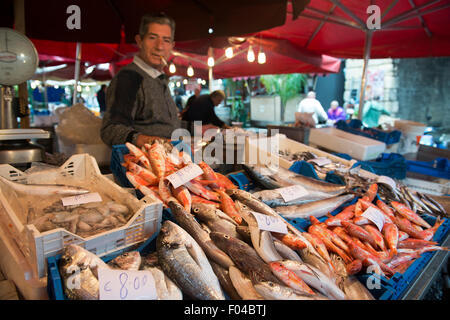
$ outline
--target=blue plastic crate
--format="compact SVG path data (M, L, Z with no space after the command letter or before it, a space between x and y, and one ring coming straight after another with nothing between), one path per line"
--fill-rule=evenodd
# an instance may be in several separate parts
M47 290L48 296L50 300L69 300L65 294L63 289L63 285L61 277L59 270L59 265L62 255L63 254L58 254L58 255L47 258ZM145 255L155 251L156 249L156 238L159 233L160 229L160 225L158 225L156 232L148 239L135 249L132 251L139 251L143 255ZM102 260L107 263L116 257L130 250L129 248L125 249L122 249L110 254L101 257ZM170 219L171 214L166 212L166 214L163 213L162 221Z
M399 142L402 134L399 130L386 131L373 128L364 127L361 121L357 119L353 119L348 123L343 120L338 121L335 125L338 129L354 134L377 140L383 142L387 145L390 145Z
M388 176L394 179L402 179L406 178L407 166L407 162L403 156L399 154L393 153L382 153L376 160L370 161L359 161L355 163L352 167L362 166L360 168L378 175Z
M408 160L406 161L407 165L407 171L414 172L422 174L446 179L450 179L450 163L449 159L445 158L436 158L435 160L427 162L421 161L416 161Z
M255 188L255 184L242 172L238 172L234 173L231 173L226 176L238 187L238 188L242 190L249 191Z

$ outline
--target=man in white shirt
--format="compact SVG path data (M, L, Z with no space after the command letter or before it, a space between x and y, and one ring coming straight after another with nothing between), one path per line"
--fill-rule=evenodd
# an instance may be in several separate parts
M305 99L301 100L298 106L298 110L297 111L301 113L311 113L314 120L316 125L321 121L323 122L328 120L328 117L320 102L316 99L316 95L314 91L310 91Z

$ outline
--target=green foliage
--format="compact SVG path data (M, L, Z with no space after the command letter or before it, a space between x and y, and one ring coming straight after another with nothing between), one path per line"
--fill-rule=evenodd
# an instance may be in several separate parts
M280 96L281 102L283 109L286 105L287 101L299 95L303 87L307 85L307 76L303 74L297 74L266 75L262 75L260 80L266 88L268 94L277 94Z

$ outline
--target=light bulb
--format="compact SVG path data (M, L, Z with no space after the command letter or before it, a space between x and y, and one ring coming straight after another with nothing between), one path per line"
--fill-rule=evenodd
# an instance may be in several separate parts
M180 82L176 82L176 86L179 87L181 86L181 83Z
M191 77L194 75L194 70L192 66L190 64L187 70L187 74L190 78Z
M213 28L210 27L208 30L208 33L211 34L214 32Z
M232 58L233 56L233 49L232 47L228 47L225 51L225 56L228 58Z
M266 61L266 56L264 52L261 50L263 49L261 49L258 54L258 63L260 64L264 64Z
M202 80L202 85L206 85L206 80Z
M254 52L252 48L252 46L250 46L248 52L247 58L249 62L254 62L255 60L255 56Z
M198 78L197 81L198 84L201 84L202 83L202 79L200 78Z
M169 72L171 73L175 73L176 72L176 68L174 64L172 62L169 67Z
M77 87L77 91L80 92L82 91L82 88L79 84Z
M207 64L209 67L213 67L215 63L214 59L211 55L209 58L208 56Z

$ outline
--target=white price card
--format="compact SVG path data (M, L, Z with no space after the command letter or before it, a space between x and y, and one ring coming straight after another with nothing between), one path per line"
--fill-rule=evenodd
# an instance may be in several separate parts
M316 164L321 167L329 164L333 162L329 159L325 157L319 157L314 159L308 160L308 162L312 162Z
M94 202L99 202L103 201L99 193L86 193L88 194L84 194L63 198L61 199L64 206L79 205Z
M157 300L158 296L156 290L155 281L151 272L142 270L141 271L119 270L104 268L100 268L98 271L99 285L99 296L100 300Z
M396 189L396 185L395 181L391 178L387 176L379 176L377 180L378 183L381 183L389 185L394 191Z
M263 214L258 213L256 212L252 212L252 213L257 221L259 229L262 230L266 230L268 231L280 233L287 234L288 232L286 224L283 220L277 217L270 216Z
M195 178L204 173L202 169L196 164L194 163L190 163L190 164L183 168L168 176L167 177L167 178L174 188L177 188L182 185L190 181Z
M374 223L378 228L380 232L382 231L385 221L385 217L380 211L375 208L371 207L370 207L361 215L363 216Z
M303 187L299 185L295 185L287 187L277 189L277 190L280 194L284 200L286 202L287 202L298 199L305 196L309 194L309 192Z

